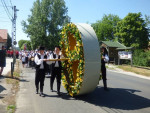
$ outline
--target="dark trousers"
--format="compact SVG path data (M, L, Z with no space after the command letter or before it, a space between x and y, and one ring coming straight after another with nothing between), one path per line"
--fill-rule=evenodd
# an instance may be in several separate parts
M40 92L43 92L43 89L45 77L45 70L43 69L36 69L35 82L36 89L38 92L39 86L39 82L40 84Z
M107 83L106 79L107 81L106 75L106 71L105 62L104 61L100 62L102 63L101 67L102 79L103 79L104 89L107 89Z
M106 67L105 66L101 66L102 78L103 80L107 80L106 77Z
M55 78L57 79L57 92L60 92L61 78L61 68L57 67L54 67L52 70L52 74L50 80L50 84L51 90L53 90L53 86Z

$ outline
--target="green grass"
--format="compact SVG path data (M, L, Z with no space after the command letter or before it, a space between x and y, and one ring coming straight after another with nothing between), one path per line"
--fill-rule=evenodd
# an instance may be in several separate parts
M7 106L7 109L8 113L14 113L16 108L16 106L14 105L11 105Z
M107 66L106 64L106 68L110 68Z
M128 65L121 65L117 67L124 70L124 71L133 72L137 74L139 74L150 77L150 70L140 68L132 67Z

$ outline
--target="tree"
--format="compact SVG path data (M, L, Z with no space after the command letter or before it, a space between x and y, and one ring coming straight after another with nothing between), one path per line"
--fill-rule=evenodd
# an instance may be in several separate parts
M25 43L27 47L27 50L31 50L31 41L27 40L20 40L18 43L20 49L23 50L24 48Z
M27 21L29 22L22 21L23 28L24 32L28 34L31 40L31 41L33 48L34 49L38 47L40 45L42 45L48 48L54 48L54 46L58 44L60 37L60 33L61 29L64 24L69 22L70 20L69 16L67 14L67 8L66 8L64 0L36 0L33 5L33 7L31 10L31 14L28 18Z
M9 34L7 34L7 50L11 48L9 47L12 47L12 40Z
M117 24L115 36L116 36L118 41L121 43L122 43L126 46L129 46L134 47L138 49L144 49L148 47L149 37L148 39L149 35L148 30L146 27L147 25L145 21L141 16L142 16L141 13L129 13L126 17Z
M97 21L97 22L92 24L92 28L93 27L95 31L99 41L102 41L115 40L114 34L115 32L115 28L117 24L118 21L119 23L120 19L117 15L108 14L110 15L104 15L102 19L102 20Z
M19 40L18 43L20 49L25 42L26 44L26 40Z

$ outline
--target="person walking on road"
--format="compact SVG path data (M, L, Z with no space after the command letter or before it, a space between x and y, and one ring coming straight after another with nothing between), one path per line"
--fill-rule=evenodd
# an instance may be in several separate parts
M60 97L60 93L61 79L61 70L62 68L61 61L55 61L52 65L52 74L50 80L50 86L52 93L53 91L53 84L56 77L57 80L57 93ZM55 59L59 59L63 56L61 55L60 54L60 50L61 50L59 46L56 46L55 49L54 53L52 54L52 58Z
M0 50L0 68L1 66L0 73L0 77L2 74L3 70L6 65L6 51L4 46L2 46L2 50Z
M36 54L35 58L35 62L36 66L35 65L36 69L35 78L36 94L38 94L39 88L39 82L40 84L40 96L44 97L45 95L43 93L44 82L45 78L46 64L47 57L44 53L44 50L45 48L41 46L40 48L39 46L39 54Z
M103 82L104 86L104 90L107 91L108 91L107 84L106 71L106 69L105 62L109 62L107 61L109 60L107 51L105 47L102 47L101 50L101 70Z

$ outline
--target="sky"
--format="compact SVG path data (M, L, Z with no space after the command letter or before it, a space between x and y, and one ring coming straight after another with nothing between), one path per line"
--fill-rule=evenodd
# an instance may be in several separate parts
M136 13L141 12L143 16L146 15L150 16L150 0L65 0L66 4L66 7L68 7L68 14L71 18L71 22L76 23L87 23L91 24L97 22L95 21L101 20L105 13L107 16L108 14L112 14L117 15L122 19L129 13ZM26 21L29 15L31 14L30 9L32 8L34 0L4 0L11 14L12 14L12 10L10 6L17 6L15 7L20 10L17 12L16 29L16 38L17 42L22 39L26 40L30 40L29 39L25 33L23 32L21 24L21 21L24 20ZM11 32L12 24L8 16L5 11L3 6L2 3L3 0L0 0L0 29L7 29L11 37Z

